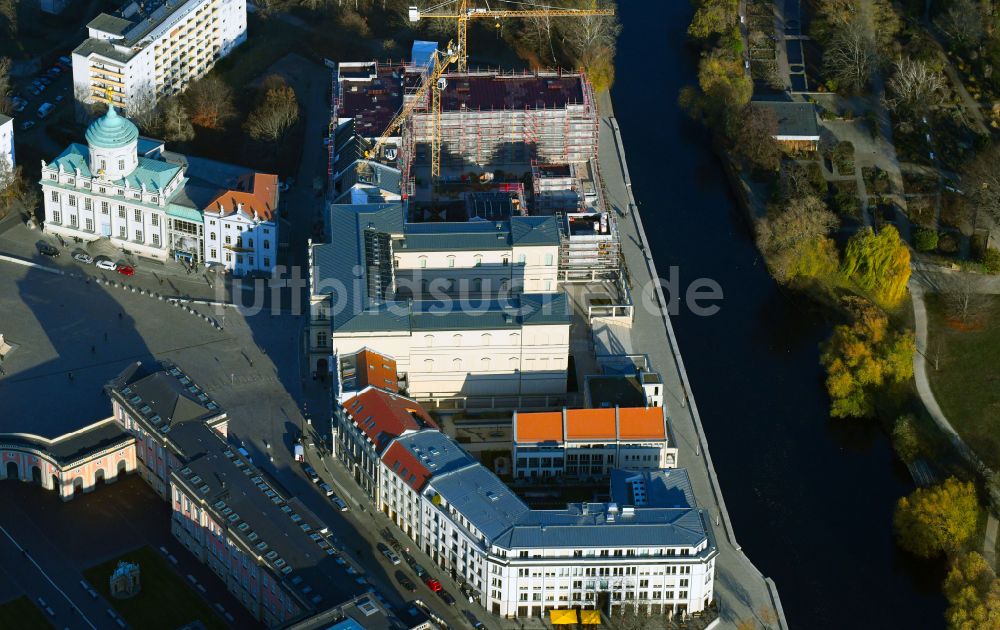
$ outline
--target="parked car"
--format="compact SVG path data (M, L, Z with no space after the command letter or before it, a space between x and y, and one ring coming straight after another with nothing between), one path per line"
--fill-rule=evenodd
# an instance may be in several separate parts
M327 497L334 496L334 489L327 483L323 482L318 485L323 491Z
M25 131L30 129L34 127L36 124L36 122L31 120L27 120L29 121L24 121L21 125L21 129Z
M314 469L310 466L306 465L307 466L303 466L303 469L309 479L314 483L320 483L320 478Z
M442 589L437 591L437 593L446 604L450 606L454 606L456 601L452 595L446 591Z
M52 103L46 102L39 107L37 111L37 116L39 119L43 119L49 116L55 107Z
M245 448L241 446L237 449L240 454L245 458L246 458L248 462L253 463L253 460L246 448Z
M72 255L73 259L84 264L89 264L93 263L93 258L87 254L81 252L77 252Z
M331 496L331 501L340 511L344 512L349 511L349 507L346 502L345 502L340 498L335 495Z
M126 276L133 276L135 272L134 267L127 265L116 265L116 271L120 274Z
M59 56L58 61L63 63L67 65L71 65L72 61L70 57L66 56Z
M105 257L106 258L98 258L95 264L99 269L111 271L115 271L117 266L114 262L109 259Z
M36 247L39 253L48 256L53 257L57 257L59 254L59 250L55 247L43 241L39 241L36 243Z
M436 593L442 590L442 587L439 581L432 577L430 575L424 579L424 583L434 592Z
M63 101L65 97L62 93L54 97L54 99L55 103L59 103Z
M304 462L304 448L302 444L295 443L294 448L294 457L295 461L300 462Z
M468 611L465 611L464 615L475 630L483 630L485 627L483 623L472 613Z
M379 542L377 546L379 550L394 566L401 564L401 560L399 556L391 549L383 543Z
M415 583L410 579L401 571L396 571L395 576L397 581L406 591L410 592L414 592L416 588Z

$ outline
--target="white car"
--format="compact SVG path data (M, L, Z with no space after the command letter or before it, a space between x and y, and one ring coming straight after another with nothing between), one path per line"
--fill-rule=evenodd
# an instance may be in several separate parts
M73 259L84 264L89 264L93 263L93 258L86 254L81 252L77 252L72 255Z
M331 497L331 501L340 511L344 512L349 510L349 506L340 498L335 495Z
M319 486L324 492L327 497L333 496L334 492L333 488L327 483L324 482L319 484Z
M117 269L117 265L111 260L104 259L97 261L96 265L99 269L111 271L115 271Z

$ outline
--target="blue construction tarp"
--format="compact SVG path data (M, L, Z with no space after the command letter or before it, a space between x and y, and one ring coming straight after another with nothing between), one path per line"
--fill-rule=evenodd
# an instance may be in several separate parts
M435 51L437 50L437 42L429 41L415 40L412 47L411 54L411 59L415 66L426 68L429 67Z

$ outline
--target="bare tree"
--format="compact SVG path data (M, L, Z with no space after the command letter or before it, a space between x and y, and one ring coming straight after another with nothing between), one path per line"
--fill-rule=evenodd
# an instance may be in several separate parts
M778 121L773 111L769 109L755 106L751 103L746 106L741 114L732 117L729 125L731 129L729 135L733 142L738 153L750 162L757 168L774 171L778 170L780 166L782 151L775 138L778 126Z
M128 108L128 116L139 128L144 134L159 134L161 117L155 97L151 94L147 93L131 99Z
M12 104L8 98L11 86L9 71L10 73L11 59L4 57L0 57L0 114L10 114L12 111Z
M966 163L961 171L961 185L963 190L973 203L977 215L974 219L974 225L978 223L978 212L982 209L1000 222L1000 168L996 168L1000 161L1000 145L993 144L982 150Z
M887 86L889 95L886 99L886 105L895 112L904 112L914 115L919 115L941 102L941 91L945 86L945 82L941 74L935 71L924 61L901 57L894 62L895 71Z
M222 79L211 74L191 83L186 89L183 96L185 108L191 115L191 122L198 126L211 129L219 129L236 115L232 90Z
M295 92L279 77L273 76L265 79L265 84L262 88L264 94L262 99L248 117L244 127L253 138L261 141L274 142L278 141L287 130L298 120L299 108Z
M946 10L934 22L951 41L964 48L972 48L978 45L985 35L984 16L981 2L974 0L954 0Z
M944 299L949 314L963 322L967 322L980 314L989 303L988 298L979 292L979 277L973 274L962 272L940 274L940 290Z
M849 23L835 33L823 56L825 70L837 83L840 88L848 91L859 92L864 89L878 64L878 59L874 37L860 21L856 20Z
M162 113L161 127L165 140L173 142L183 142L192 140L196 135L187 111L180 99L175 96L171 96L164 99L161 105Z

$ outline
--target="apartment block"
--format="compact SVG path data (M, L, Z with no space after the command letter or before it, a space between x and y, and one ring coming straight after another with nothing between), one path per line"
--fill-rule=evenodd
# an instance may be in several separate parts
M182 91L190 82L203 76L220 60L246 39L246 0L153 0L149 2L130 1L114 14L101 14L87 25L88 38L72 52L74 93L78 102L90 104L101 103L117 106L130 113L152 106L161 97Z

